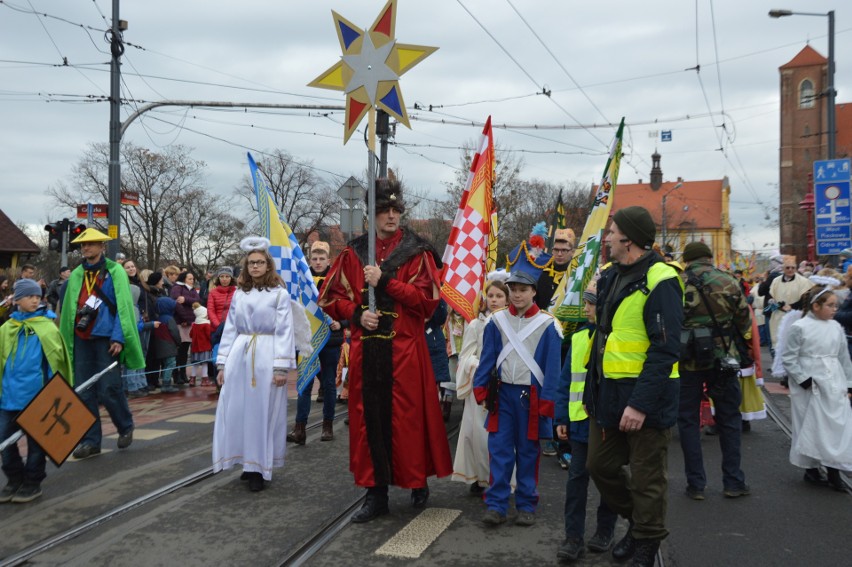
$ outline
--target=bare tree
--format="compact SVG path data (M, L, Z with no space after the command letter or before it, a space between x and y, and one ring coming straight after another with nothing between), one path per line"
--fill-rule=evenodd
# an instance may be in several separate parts
M294 233L302 236L303 241L299 243L304 246L307 236L332 224L337 224L340 207L340 200L336 193L336 187L331 187L317 175L308 162L296 162L292 155L282 149L276 149L266 153L262 161L257 163L261 175L265 181L281 214ZM237 194L248 202L256 218L257 204L251 177L246 175L237 190Z
M229 214L230 204L228 200L211 194L204 185L205 162L191 158L189 148L180 145L170 146L157 153L126 142L121 148L122 190L138 192L140 205L122 207L120 214L123 227L121 247L123 251L141 265L157 268L165 259L187 261L188 265L199 266L194 260L201 254L204 258L203 264L211 265L218 259L210 256L211 252L223 254L222 249L233 244L224 242L208 250L210 227L226 225L234 222L234 217ZM48 189L48 193L58 205L73 207L80 203L108 201L108 145L104 143L90 144L72 172L70 184L61 183ZM234 230L228 230L226 235L232 235Z

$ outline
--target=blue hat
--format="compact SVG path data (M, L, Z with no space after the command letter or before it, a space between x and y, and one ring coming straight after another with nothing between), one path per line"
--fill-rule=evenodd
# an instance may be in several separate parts
M529 285L536 289L537 282L535 278L530 274L524 271L518 270L512 272L510 276L505 283L509 285L514 283L519 284Z
M42 296L42 288L37 282L31 279L24 278L16 281L13 288L14 290L14 300L19 300L31 296Z

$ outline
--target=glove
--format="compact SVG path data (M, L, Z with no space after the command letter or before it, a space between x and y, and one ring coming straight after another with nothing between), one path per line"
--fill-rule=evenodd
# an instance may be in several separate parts
M809 377L808 379L804 381L799 384L803 389L810 389L812 385L812 377Z

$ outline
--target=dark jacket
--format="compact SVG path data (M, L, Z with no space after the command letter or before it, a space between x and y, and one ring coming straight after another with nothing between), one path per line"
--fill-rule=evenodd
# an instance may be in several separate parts
M448 315L448 307L445 301L441 299L432 316L425 324L426 340L430 355L435 381L439 383L451 381L448 362L446 339L443 331L443 327L446 322Z
M350 322L348 319L339 321L341 328L337 330L331 330L329 338L324 348L333 348L340 347L344 341L344 329L350 327ZM318 272L311 268L310 270L319 291L326 277L330 271L330 266L323 272Z
M603 379L602 355L608 333L611 329L613 318L623 300L633 292L642 293L642 288L647 289L647 272L651 266L664 260L658 255L650 251L630 266L615 264L603 272L597 285L598 297L596 312L598 324L583 400L589 413L602 428L618 427L624 410L628 405L646 414L645 426L657 428L670 428L676 423L680 385L679 380L669 378L673 367L680 355L680 338L683 321L683 295L679 278L675 277L661 281L649 294L644 308L643 319L650 343L642 372L637 378ZM613 298L608 297L619 287L619 277L631 282L621 288Z
M180 297L185 297L184 303L177 303L174 316L178 325L190 325L195 321L195 317L192 306L196 302L200 302L200 296L197 290L190 288L184 284L180 283L176 283L168 293L171 298L176 300Z
M153 357L159 360L171 357L176 357L178 346L181 342L179 331L173 315L174 314L176 302L170 298L165 297L157 299L157 306L160 315L158 319L161 324L157 328L152 331L151 341L149 347Z
M554 272L562 272L562 277L565 277L565 273L570 265L570 262L562 265L552 264L549 267L544 269L539 277L536 288L536 293L534 301L537 306L542 310L548 310L555 291L558 285L554 281Z

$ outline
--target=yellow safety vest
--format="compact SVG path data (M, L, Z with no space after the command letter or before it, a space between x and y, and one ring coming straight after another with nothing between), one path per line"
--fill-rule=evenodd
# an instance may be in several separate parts
M643 293L643 289L637 289L622 301L612 321L612 331L607 338L603 359L603 374L607 379L637 378L643 369L650 343L645 326L643 315L647 297L661 281L676 278L683 291L683 283L675 269L663 262L658 262L651 266L647 275L647 292ZM678 363L674 363L670 378L679 378ZM680 332L680 329L673 329L668 332ZM680 304L676 308L683 308Z
M571 381L569 391L568 415L570 421L582 421L589 418L583 407L583 395L587 371L586 367L588 363L592 344L592 336L588 328L572 334L571 345Z

